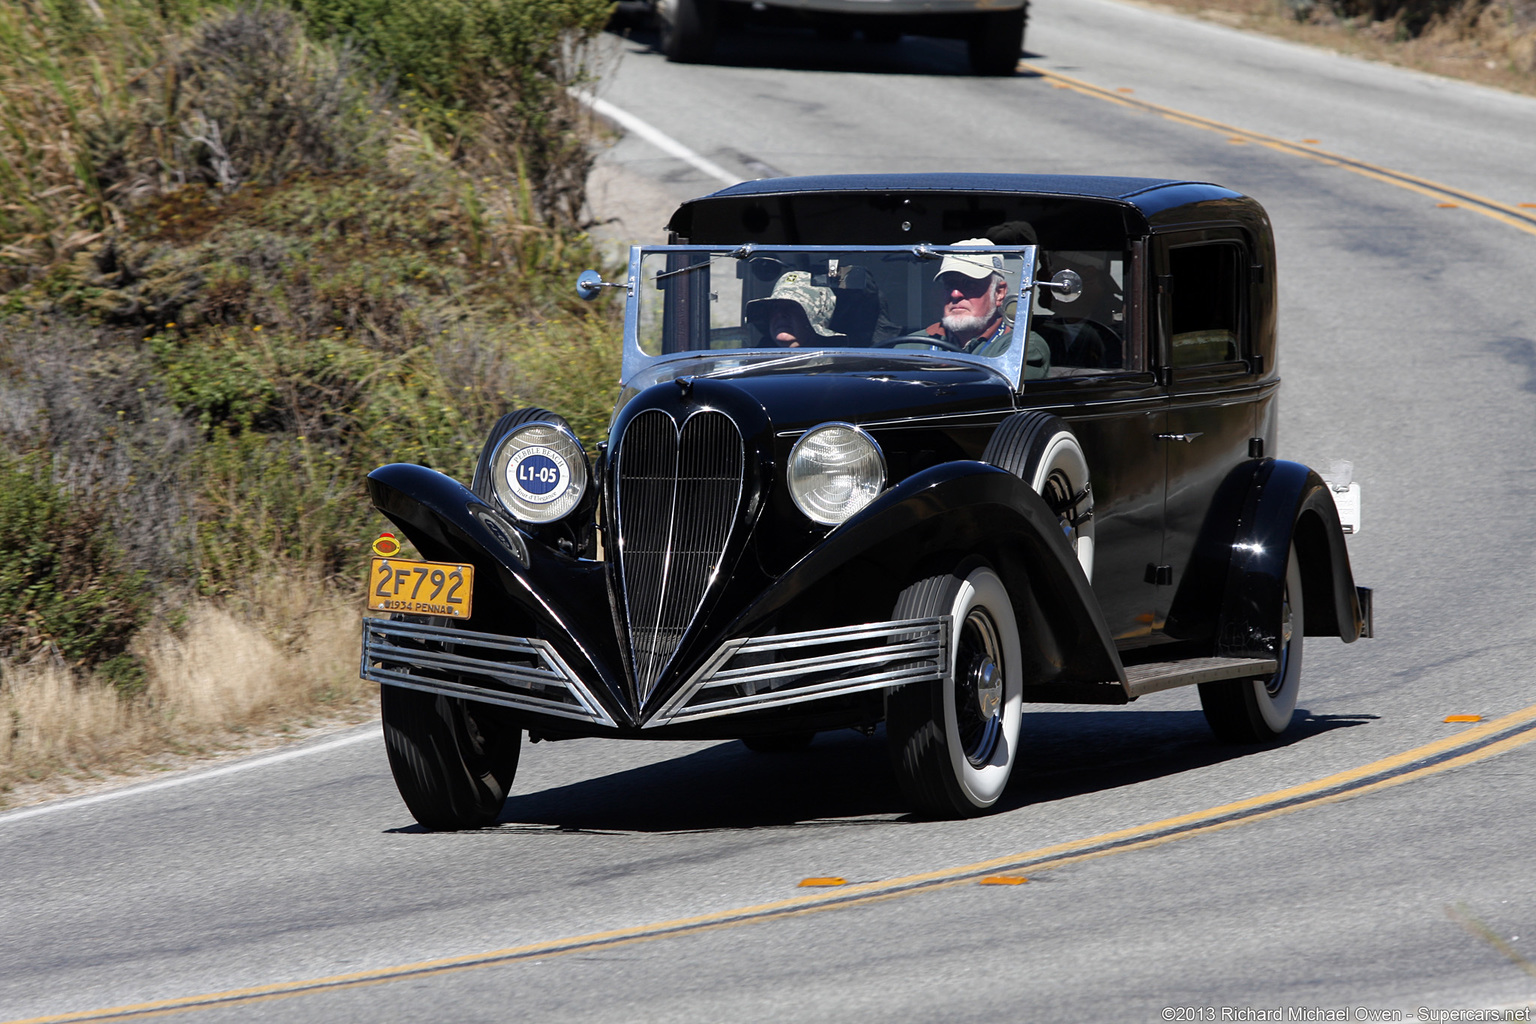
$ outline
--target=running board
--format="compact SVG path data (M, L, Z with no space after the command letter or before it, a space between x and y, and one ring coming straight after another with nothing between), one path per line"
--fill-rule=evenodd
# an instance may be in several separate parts
M1278 662L1274 659L1206 657L1164 662L1147 663L1126 667L1127 691L1132 698L1159 691L1190 685L1242 678L1260 678L1274 674L1278 669Z

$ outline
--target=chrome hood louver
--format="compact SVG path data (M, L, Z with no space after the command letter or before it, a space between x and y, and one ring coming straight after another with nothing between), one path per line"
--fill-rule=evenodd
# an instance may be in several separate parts
M743 437L732 419L718 411L695 411L679 426L668 412L651 408L631 418L617 444L615 480L617 555L638 701L644 706L674 657L682 638L700 611L712 582L716 579L744 496L745 450Z

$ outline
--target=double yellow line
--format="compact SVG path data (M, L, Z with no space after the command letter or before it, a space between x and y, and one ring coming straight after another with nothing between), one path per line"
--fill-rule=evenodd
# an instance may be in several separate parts
M1498 201L1472 192L1321 149L1314 145L1288 140L1206 118L1137 98L1125 92L1101 87L1021 60L1018 66L1020 71L1042 78L1054 86L1128 108L1158 115L1173 122L1221 134L1234 142L1258 144L1274 150L1344 170L1435 199L1438 205L1462 207L1532 235L1536 235L1536 210Z
M117 1021L280 999L470 970L699 933L836 909L976 882L999 871L1041 871L1251 823L1385 789L1476 762L1536 741L1536 704L1434 742L1321 779L1236 802L1091 837L925 873L854 885L701 915L527 944L456 957L420 961L372 970L10 1022L14 1024L62 1024L66 1022Z

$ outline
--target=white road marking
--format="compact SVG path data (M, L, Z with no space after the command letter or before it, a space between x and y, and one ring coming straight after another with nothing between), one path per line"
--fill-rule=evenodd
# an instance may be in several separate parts
M579 101L588 106L597 114L612 121L670 155L682 160L701 172L728 185L735 185L747 179L731 173L640 118L602 99L584 92L573 90L571 94Z
M74 798L8 812L0 812L0 826L43 815L180 786L193 784L235 773L264 767L366 741L378 741L380 736L375 722L373 727L313 744L246 759L224 766L116 789L104 793Z

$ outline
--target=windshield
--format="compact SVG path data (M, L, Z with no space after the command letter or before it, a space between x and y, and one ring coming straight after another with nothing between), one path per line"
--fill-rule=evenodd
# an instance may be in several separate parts
M1034 246L909 246L874 247L696 246L636 247L631 254L624 374L626 381L661 362L685 361L690 373L728 374L790 368L843 355L857 356L862 364L887 352L899 359L927 353L951 362L984 363L1017 386L1021 380L1047 375L1050 352L1043 338L1027 329L1031 302L1018 302L1034 286Z

